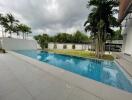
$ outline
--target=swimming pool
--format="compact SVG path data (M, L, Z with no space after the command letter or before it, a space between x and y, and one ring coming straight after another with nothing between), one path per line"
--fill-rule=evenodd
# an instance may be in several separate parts
M66 70L80 75L103 83L117 88L125 91L130 92L132 93L132 85L131 83L124 74L119 68L119 67L115 62L102 60L98 60L88 59L77 57L62 55L50 53L45 52L41 51L29 50L21 50L17 51L14 51L23 55L25 55L38 60L55 66Z

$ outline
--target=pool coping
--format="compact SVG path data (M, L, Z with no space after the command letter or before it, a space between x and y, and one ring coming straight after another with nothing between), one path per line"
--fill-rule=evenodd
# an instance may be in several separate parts
M64 69L56 68L58 67L53 67L53 65L50 65L44 62L37 61L36 59L33 59L29 57L23 55L10 51L9 52L10 54L20 59L26 61L24 62L30 63L30 64L35 66L35 67L45 71L64 81L73 85L89 93L94 95L103 100L131 100L132 96L132 93L129 93L119 89L112 87L96 81L91 79L86 78L81 76L65 70Z

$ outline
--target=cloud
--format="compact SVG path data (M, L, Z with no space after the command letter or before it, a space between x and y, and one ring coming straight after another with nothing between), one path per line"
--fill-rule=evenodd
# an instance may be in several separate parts
M76 31L77 30L83 30L83 24L86 19L89 12L86 6L88 0L0 0L0 12L2 13L6 13L10 12L11 13L23 23L30 25L32 27L33 33L38 34L36 33L46 32L44 33L54 34L60 32L68 32L72 33Z

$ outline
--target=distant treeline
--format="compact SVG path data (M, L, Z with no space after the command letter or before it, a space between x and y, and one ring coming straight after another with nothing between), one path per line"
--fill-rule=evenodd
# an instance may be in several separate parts
M85 34L79 31L75 32L74 34L62 33L58 33L58 34L54 36L50 36L47 34L45 34L34 36L35 40L37 40L37 41L43 49L47 47L47 45L49 42L62 43L89 43L91 40L92 39Z
M47 42L51 42L66 43L86 43L90 42L91 38L90 40L90 37L89 37L85 34L79 31L78 31L73 34L63 33L59 33L53 36L49 36L48 34L44 34L35 36L34 37L38 42L43 39L44 40Z
M49 42L60 43L75 43L84 44L85 43L86 44L91 43L93 39L92 39L91 35L90 37L85 34L85 33L78 31L77 31L73 34L63 33L59 33L53 36L51 36L47 34L38 35L34 36L34 39L37 40L38 44L42 47L41 48L45 49L43 48L47 48L47 46ZM122 38L121 33L120 35L120 30L116 31L115 33L111 39L114 40L121 40Z

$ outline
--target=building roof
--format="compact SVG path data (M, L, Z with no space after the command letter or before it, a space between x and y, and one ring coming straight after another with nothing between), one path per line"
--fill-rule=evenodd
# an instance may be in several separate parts
M132 12L132 0L120 0L119 13L119 17L118 21L121 23L127 15L127 14Z

